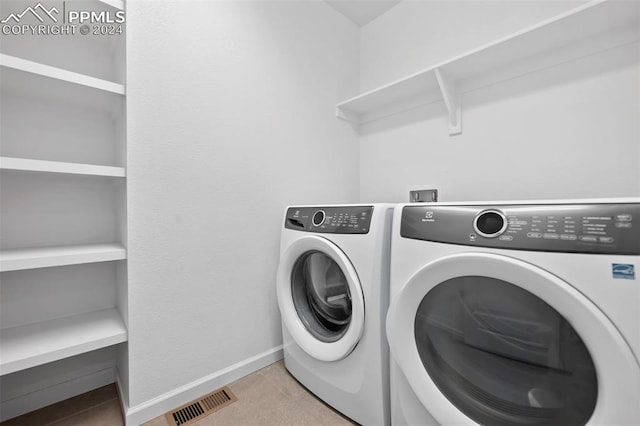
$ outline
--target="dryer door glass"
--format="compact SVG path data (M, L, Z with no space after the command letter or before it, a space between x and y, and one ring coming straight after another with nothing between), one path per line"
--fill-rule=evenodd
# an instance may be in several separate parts
M292 270L291 283L291 289L295 308L300 319L310 333L317 339L323 342L334 342L340 339L345 333L350 323L352 310L351 299L347 280L339 265L327 255L319 251L311 251L303 254L297 261Z
M497 279L478 276L465 276L444 281L429 291L420 303L415 320L415 338L420 358L426 370L441 392L461 411L478 423L488 425L583 425L590 419L595 407L598 387L593 360L580 337L569 323L554 309L538 297L516 286Z

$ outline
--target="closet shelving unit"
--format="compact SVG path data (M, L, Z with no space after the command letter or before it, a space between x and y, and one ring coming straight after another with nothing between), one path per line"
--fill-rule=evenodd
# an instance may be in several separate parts
M20 270L41 268L99 262L121 260L126 258L126 250L121 245L115 244L92 244L88 245L82 245L51 247L17 249L3 250L0 260L0 271L4 272Z
M124 167L103 166L99 165L40 160L22 158L6 157L0 156L0 170L6 170L64 174L72 174L92 176L117 177L125 178L126 173Z
M462 133L462 94L514 78L635 42L640 39L640 3L596 0L513 34L418 72L355 96L336 105L336 117L358 125L363 124L434 102L443 102L448 116L449 131L451 135Z
M44 321L17 320L10 323L19 323L0 330L0 375L15 373L73 356L83 354L127 341L127 331L124 318L126 306L108 306L88 311L80 306L76 312L57 312L56 316ZM113 134L118 133L115 116L124 121L125 84L93 76L83 70L73 70L50 65L46 59L40 61L32 55L28 58L18 57L20 48L14 47L11 53L0 52L0 68L3 96L5 92L15 99L8 109L23 102L31 102L35 105L46 105L50 103L61 108L94 109L105 116L104 122L113 124ZM20 156L19 130L10 133L10 155L0 156L0 169L3 179L3 191L25 179L47 185L50 180L63 179L62 183L51 190L69 191L88 182L92 185L104 185L103 198L113 202L112 209L105 217L114 218L123 214L126 171L123 160L108 160L120 164L103 165L90 162L61 161L73 148L55 158L51 158L51 146L61 140L59 134L46 146L49 153L42 158L37 158L37 148L26 151L28 155ZM0 272L14 274L34 269L122 261L126 259L126 250L121 242L91 241L96 236L87 236L79 245L64 241L59 245L51 245L51 240L41 246L18 243L14 246L16 238L12 236L12 241L0 250ZM109 235L120 235L119 239L123 239L125 221L121 218L99 226L110 229ZM93 7L124 9L124 2L117 0L94 0ZM57 133L74 132L73 126L58 123ZM42 209L34 195L33 209ZM113 294L123 284L114 282ZM25 223L29 223L30 211L25 211ZM34 116L32 120L37 127L39 117ZM61 295L55 297L77 297L73 294ZM121 280L125 274L113 273ZM56 289L45 289L53 295ZM66 114L73 119L74 113L70 112ZM17 193L18 188L8 192ZM77 199L83 196L73 195Z
M49 78L89 87L114 93L124 95L125 91L124 85L108 81L83 74L70 71L40 63L28 60L5 54L0 54L0 62L3 67L8 68Z
M8 374L72 356L120 343L126 341L127 333L119 313L116 309L107 309L93 312L10 328L3 331L2 340L2 362L0 368L0 375Z

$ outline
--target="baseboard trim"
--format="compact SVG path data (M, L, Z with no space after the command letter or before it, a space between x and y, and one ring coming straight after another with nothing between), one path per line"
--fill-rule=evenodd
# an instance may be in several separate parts
M111 367L93 373L60 383L2 402L0 406L0 421L4 421L27 413L61 401L115 382L115 367Z
M139 425L163 414L171 410L227 384L256 371L283 358L283 347L281 345L244 360L197 380L182 386L136 406L129 407L123 399L121 401L125 414L126 426ZM119 378L117 378L117 386L121 386Z
M120 413L124 424L126 424L126 410L128 406L128 400L125 393L123 392L123 388L122 381L120 378L120 373L118 369L116 369L115 374L115 383L117 391L119 401L120 401Z

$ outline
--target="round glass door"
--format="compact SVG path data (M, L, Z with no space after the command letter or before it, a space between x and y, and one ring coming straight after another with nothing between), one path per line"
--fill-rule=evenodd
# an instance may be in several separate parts
M436 259L416 271L391 297L386 326L392 362L399 367L399 380L406 380L410 390L425 409L441 424L467 424L473 422L485 425L582 425L637 424L640 395L640 370L631 348L607 316L572 285L534 264L515 258L489 253L456 253Z
M308 331L320 341L330 343L339 340L345 333L351 321L352 311L352 305L348 282L341 268L331 257L320 251L310 251L305 253L298 259L293 267L291 275L291 293L296 311L300 319Z
M277 297L284 329L287 333L283 335L285 348L294 343L310 356L322 361L337 361L347 356L354 350L364 331L365 313L364 298L360 281L352 262L339 247L325 238L311 235L294 240L281 255L277 276Z
M598 395L598 385L594 363L582 339L565 318L540 298L525 290L502 280L481 276L462 276L447 280L437 285L427 293L419 304L415 318L415 341L422 364L437 387L448 400L471 419L484 425L584 425L590 418L595 408Z

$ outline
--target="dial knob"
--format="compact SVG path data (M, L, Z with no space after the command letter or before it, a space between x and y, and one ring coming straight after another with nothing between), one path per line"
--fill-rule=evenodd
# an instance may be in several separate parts
M495 238L502 234L507 228L508 223L504 214L497 210L485 210L475 217L473 225L475 230L480 236L488 238Z
M314 214L312 218L312 224L317 227L322 225L325 221L326 215L325 211L321 210L317 210Z

